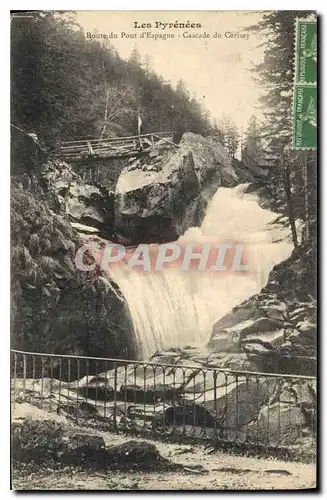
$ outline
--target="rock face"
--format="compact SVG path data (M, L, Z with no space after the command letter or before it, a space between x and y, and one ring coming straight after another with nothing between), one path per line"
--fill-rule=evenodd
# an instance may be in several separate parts
M114 215L113 212L113 204L114 198L113 193L102 186L85 183L79 175L73 171L71 167L64 162L51 160L45 167L42 174L43 181L56 200L58 209L66 213L71 221L85 225L101 229L102 234L111 234L113 230Z
M10 150L11 158L11 175L15 175L26 176L27 173L30 173L45 161L46 155L44 148L35 133L28 133L11 123L11 152Z
M88 273L78 270L75 266L75 252L83 243L65 215L57 215L51 210L39 184L26 189L21 186L12 188L11 193L12 199L11 210L12 230L11 234L12 294L11 322L12 328L12 348L27 351L39 350L45 352L68 354L84 354L90 356L135 357L132 327L126 305L116 286L98 270ZM77 377L82 375L75 364L71 377ZM61 376L68 377L67 366ZM42 367L36 367L40 376ZM55 370L59 373L59 365ZM83 374L87 368L83 366Z
M226 186L235 185L237 179L232 167L230 159L222 146L213 140L204 138L195 134L189 133L183 135L178 148L164 148L154 152L148 157L140 158L123 170L118 180L115 193L115 225L117 233L125 243L134 244L141 242L159 242L175 240L190 227L199 225L203 219L207 202L219 186Z
M262 168L257 165L253 162L244 163L244 162L237 159L233 159L233 165L235 173L236 173L240 183L254 183L258 182L263 181L267 178L267 172Z
M317 312L315 299L309 294L305 292L303 281L303 265L302 258L294 255L288 261L275 266L271 273L267 284L261 292L246 300L214 324L211 338L208 347L212 352L244 355L257 366L257 371L265 371L307 375L316 375L316 318Z
M271 406L264 406L260 411L256 424L256 434L259 441L263 443L271 442L275 444L279 443L285 445L294 443L299 439L302 433L302 429L305 424L305 419L301 409L292 405L283 403L282 404L276 403ZM249 429L251 434L252 425Z

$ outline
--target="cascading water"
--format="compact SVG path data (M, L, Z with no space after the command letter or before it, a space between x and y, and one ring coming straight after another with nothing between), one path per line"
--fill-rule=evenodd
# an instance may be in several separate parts
M127 270L122 266L115 266L111 271L111 276L115 280L126 299L132 319L140 358L147 359L160 348L206 345L210 338L214 322L230 311L233 307L252 295L259 292L267 282L269 274L274 265L289 257L293 248L288 230L282 227L270 224L276 219L277 214L261 208L256 195L245 193L247 184L231 188L219 188L210 203L201 227L190 228L178 241L205 242L214 238L216 241L245 244L247 249L247 263L250 270L246 273L230 272L226 274L191 271L181 271L177 267L158 272L141 272L137 270Z

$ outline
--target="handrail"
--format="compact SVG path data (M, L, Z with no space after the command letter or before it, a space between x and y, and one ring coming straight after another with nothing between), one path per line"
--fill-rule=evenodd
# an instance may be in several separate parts
M148 133L139 135L131 136L126 136L110 138L102 138L100 142L120 142L118 141L124 142L131 139L138 139L147 137L156 136L160 138L163 136L171 135L175 132L151 132L153 133ZM93 143L99 142L99 139L84 139L82 140L76 140L62 141L61 144L84 144L88 142Z
M116 358L106 358L70 355L28 352L11 349L11 353L34 356L71 359L81 359L98 361L134 364L145 366L165 366L173 368L192 369L192 370L198 368L202 370L217 371L232 374L238 376L250 375L253 376L259 376L294 379L294 378L306 380L316 380L316 376L309 376L290 374L284 374L264 372L233 370L227 368L223 368L211 366L196 367L191 365L183 365L173 364L157 363L149 361L143 361L131 360ZM316 358L304 357L308 359L316 360Z

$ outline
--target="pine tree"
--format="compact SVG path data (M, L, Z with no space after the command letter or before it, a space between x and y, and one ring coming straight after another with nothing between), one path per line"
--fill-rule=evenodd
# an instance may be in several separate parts
M285 208L293 233L296 219L300 219L304 222L303 243L316 247L316 224L317 220L316 207L317 194L316 163L316 155L314 151L309 162L307 153L300 151L292 151L292 110L295 24L296 18L314 17L316 13L309 11L271 11L264 14L261 22L249 29L256 32L260 31L265 37L263 62L254 67L254 71L259 82L265 90L265 94L261 99L265 121L264 133L268 142L268 146L272 146L279 151L279 162L277 166L277 172L271 177L275 183L283 183L285 198ZM310 120L315 123L315 110L309 107ZM313 39L312 56L316 57L315 41ZM280 194L280 187L276 184L275 192ZM293 240L296 245L297 236L293 235Z
M224 125L224 145L228 152L232 158L235 158L239 143L240 138L238 129L235 123L229 118L228 118Z
M134 46L131 53L129 60L130 63L138 68L142 67L141 66L141 56L140 54L137 46Z
M176 92L179 97L189 100L190 98L190 94L186 87L186 86L183 80L181 78L177 83L176 88Z
M178 131L180 135L187 131L208 135L212 129L209 118L196 98L191 98L184 82L180 81L175 89L152 70L149 56L145 54L143 62L137 46L134 47L128 60L123 60L108 40L100 41L86 39L84 31L75 23L73 13L34 12L32 18L16 18L12 21L11 32L11 120L13 124L29 132L33 132L48 145L56 145L58 141L90 136L95 137L118 135L133 135L137 129L137 109L140 109L143 122L142 131Z
M213 130L213 134L222 145L225 143L225 135L221 123L218 125L216 120L214 120Z
M249 121L247 129L245 135L244 141L242 145L242 158L245 164L258 164L262 158L263 152L262 135L257 118L254 116L252 116Z

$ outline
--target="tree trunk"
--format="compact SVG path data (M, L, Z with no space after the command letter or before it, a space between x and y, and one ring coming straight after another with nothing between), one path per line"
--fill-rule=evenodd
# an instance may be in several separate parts
M304 241L308 240L309 236L309 203L308 201L309 197L308 174L308 170L307 151L303 151L303 165L302 172L303 178L304 200L304 230L303 239Z
M286 158L286 161L283 153L282 155L282 159L284 174L284 187L286 195L287 207L288 217L289 219L294 247L298 247L298 242L294 214L292 199L291 186L289 167L289 164Z
M307 189L307 206L308 228L308 239L311 245L316 244L317 232L317 202L318 204L317 195L317 165L316 156L315 152L306 152L307 155L306 160Z

